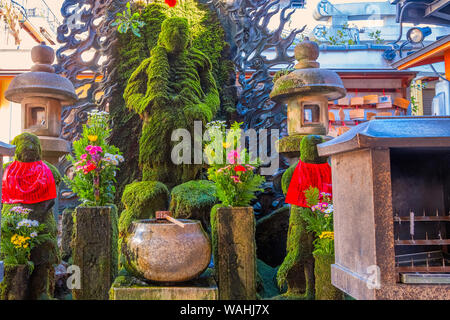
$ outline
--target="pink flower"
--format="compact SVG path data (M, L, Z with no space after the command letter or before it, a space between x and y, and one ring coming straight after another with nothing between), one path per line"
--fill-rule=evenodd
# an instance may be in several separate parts
M234 183L241 183L240 178L237 176L231 176L232 180L233 178Z
M237 150L231 150L227 155L228 162L232 164L234 164L236 163L236 159L239 159L240 157L240 156Z
M85 160L87 158L87 154L82 154L80 157L81 160Z

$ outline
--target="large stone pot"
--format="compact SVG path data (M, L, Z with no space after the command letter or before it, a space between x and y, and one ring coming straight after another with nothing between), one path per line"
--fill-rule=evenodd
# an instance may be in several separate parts
M194 220L178 220L185 224L184 228L165 220L159 221L152 219L140 220L133 222L130 228L130 233L127 238L124 252L127 258L128 266L133 274L151 281L162 282L181 282L190 280L198 276L205 271L210 262L211 256L211 246L210 241L202 227L200 221Z

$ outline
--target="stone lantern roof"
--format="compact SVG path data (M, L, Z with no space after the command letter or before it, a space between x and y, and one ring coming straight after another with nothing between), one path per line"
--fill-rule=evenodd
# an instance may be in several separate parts
M31 69L31 72L24 73L15 77L10 84L8 89L5 93L6 99L13 102L21 103L24 98L31 97L53 98L61 101L61 105L69 105L74 103L78 99L73 85L70 80L54 73L55 71L51 65L56 57L53 49L43 42L39 45L34 47L31 52L32 60L35 63Z
M298 97L313 96L321 96L325 97L329 100L333 100L341 98L345 96L346 92L342 81L336 72L320 68L317 59L319 55L319 46L315 43L306 38L306 40L300 43L295 47L294 52L295 57L298 62L293 71L286 75L282 76L275 82L274 87L269 97L276 101L281 101L294 96Z

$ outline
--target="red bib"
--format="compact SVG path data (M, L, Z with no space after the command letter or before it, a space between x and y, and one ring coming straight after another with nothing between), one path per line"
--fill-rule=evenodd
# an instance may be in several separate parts
M6 169L3 176L2 199L2 203L6 203L13 204L17 203L28 204L33 204L56 198L56 190L55 181L52 173L48 166L43 161L31 162L25 162L13 161Z
M328 163L318 164L305 163L300 160L295 169L288 189L285 202L291 204L303 207L309 207L306 201L304 192L312 186L318 188L320 192L325 192L330 193L331 177L331 168Z

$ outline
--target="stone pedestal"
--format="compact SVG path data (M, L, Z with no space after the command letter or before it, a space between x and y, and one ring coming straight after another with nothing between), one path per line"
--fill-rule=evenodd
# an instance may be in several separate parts
M181 284L171 285L151 284L139 285L117 286L113 285L110 292L110 299L113 300L218 300L218 289L216 284L212 277L204 277Z
M65 209L62 214L61 233L61 241L60 248L61 256L64 261L68 261L72 255L72 251L71 244L73 232L73 215L74 209Z
M219 208L217 211L217 236L218 256L216 260L216 269L219 286L219 298L222 300L252 300L256 299L256 258L255 231L255 220L252 207L239 207L235 208Z
M74 231L74 238L72 243L73 253L73 265L80 267L81 277L81 288L72 289L73 298L79 300L108 300L109 296L109 290L117 272L117 214L116 210L109 207L78 207L75 212Z

